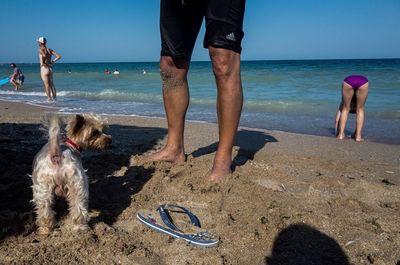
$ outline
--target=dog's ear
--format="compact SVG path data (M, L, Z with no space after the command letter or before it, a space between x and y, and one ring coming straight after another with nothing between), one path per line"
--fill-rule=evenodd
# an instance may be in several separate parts
M75 120L72 127L72 133L75 134L82 128L85 122L85 118L82 115L78 114L77 114L75 118Z

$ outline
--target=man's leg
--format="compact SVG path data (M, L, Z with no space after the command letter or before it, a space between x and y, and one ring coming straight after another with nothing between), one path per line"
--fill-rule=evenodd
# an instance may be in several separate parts
M211 58L218 91L217 102L217 108L219 132L219 143L211 172L209 176L210 180L215 181L220 181L232 171L230 170L232 159L232 150L240 118L243 102L243 95L240 72L240 54L231 50L209 46L209 53Z
M178 60L168 56L161 56L160 63L160 72L163 84L163 97L168 126L168 137L166 146L161 150L149 156L146 160L146 162L153 161L158 161L181 162L185 160L184 145L184 135L185 117L189 102L189 93L187 79L187 74L189 67L189 63L183 59Z

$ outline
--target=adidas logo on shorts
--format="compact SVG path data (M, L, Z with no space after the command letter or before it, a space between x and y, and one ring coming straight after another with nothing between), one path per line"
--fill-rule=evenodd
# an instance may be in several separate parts
M229 34L226 36L226 39L233 41L236 41L234 33L233 32Z

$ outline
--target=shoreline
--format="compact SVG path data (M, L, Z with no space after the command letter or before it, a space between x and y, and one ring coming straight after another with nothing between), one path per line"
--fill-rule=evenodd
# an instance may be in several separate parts
M239 129L244 129L258 131L267 133L271 132L284 133L299 135L311 136L331 138L337 139L333 135L331 136L323 135L316 133L315 134L309 133L293 132L281 130L267 129L254 127L244 126L239 126ZM97 114L105 117L128 118L153 119L157 120L166 121L166 117L149 116L133 114L113 114L97 113ZM36 103L24 102L10 100L0 99L0 102L8 102L17 104L28 105L34 107L48 109L48 111L60 110L63 107L44 106ZM377 143L391 145L395 145L400 146L400 142L395 142L388 139L384 140L377 140L373 138L369 138L363 142ZM186 123L197 123L202 124L217 125L217 123L206 121L186 119ZM69 115L76 114L82 112L67 112L69 111L64 112L56 111L61 115ZM345 140L353 140L348 135Z

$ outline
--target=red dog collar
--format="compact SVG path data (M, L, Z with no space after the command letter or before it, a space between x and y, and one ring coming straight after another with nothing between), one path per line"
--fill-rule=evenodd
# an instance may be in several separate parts
M66 138L64 142L70 147L74 149L76 152L81 153L82 149L80 145L78 144L77 144L70 139L68 138Z

